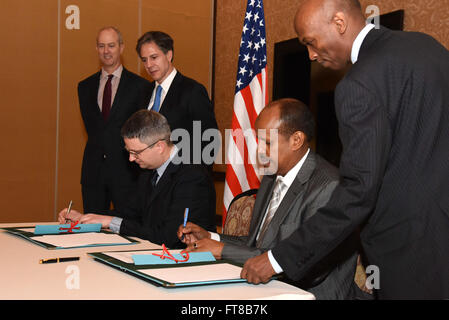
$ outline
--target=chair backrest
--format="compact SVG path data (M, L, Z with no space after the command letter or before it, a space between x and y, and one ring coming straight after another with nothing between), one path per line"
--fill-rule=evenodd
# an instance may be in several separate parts
M256 197L257 189L251 189L236 196L232 201L229 206L223 230L223 234L234 236L244 236L248 235L251 220L255 201Z

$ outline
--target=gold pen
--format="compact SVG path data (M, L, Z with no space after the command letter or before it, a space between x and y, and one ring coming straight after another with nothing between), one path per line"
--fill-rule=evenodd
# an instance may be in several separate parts
M79 257L65 257L63 258L57 258L45 259L41 259L39 260L39 264L56 263L63 262L76 261L80 259Z

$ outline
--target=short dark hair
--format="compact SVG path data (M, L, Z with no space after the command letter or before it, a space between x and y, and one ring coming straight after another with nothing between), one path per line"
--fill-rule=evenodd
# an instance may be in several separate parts
M140 54L141 48L145 43L149 43L154 42L164 54L168 54L166 53L171 50L174 56L174 42L172 38L167 34L161 31L149 31L144 34L138 39L136 47L136 50L140 58ZM172 59L173 61L173 56Z
M121 129L122 138L132 139L136 138L143 143L149 145L154 142L155 138L160 140L164 140L169 145L173 144L170 140L171 131L167 119L160 113L150 110L145 109L135 112L125 123Z
M315 122L314 117L307 105L297 99L289 98L285 98L283 99L275 100L268 104L265 108L278 107L280 112L279 118L280 124L278 129L279 133L287 137L291 136L294 132L301 131L306 135L308 143L312 140L315 134Z

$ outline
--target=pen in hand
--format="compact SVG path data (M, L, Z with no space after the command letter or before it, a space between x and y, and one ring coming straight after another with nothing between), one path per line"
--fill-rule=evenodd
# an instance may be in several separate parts
M66 221L66 223L70 222L70 219L67 219L68 216L71 210L72 204L73 203L71 199L70 201L66 215L65 223Z
M188 218L189 208L186 208L184 214L184 221L183 226L185 229L187 221ZM181 238L181 240L184 240L185 236L184 233Z

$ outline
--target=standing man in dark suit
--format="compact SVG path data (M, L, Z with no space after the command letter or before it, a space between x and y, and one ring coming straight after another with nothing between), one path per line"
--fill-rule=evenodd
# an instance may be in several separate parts
M287 238L308 219L315 214L316 210L326 204L339 181L338 170L319 156L311 151L309 143L313 137L315 129L313 115L303 103L294 99L282 99L273 102L266 106L257 117L255 124L258 141L259 157L265 160L264 167L278 168L275 172L264 176L256 197L248 235L239 237L224 235L212 234L191 223L184 229L182 224L177 232L180 239L185 234L185 242L189 244L188 251L211 251L217 259L229 259L240 263L271 249L280 241ZM314 294L317 299L354 299L357 288L354 281L357 259L357 237L353 236L349 238L309 273L307 277L293 283L297 286ZM277 136L270 135L271 130L277 130Z
M185 164L181 163L175 164L173 160L177 157L178 149L170 140L170 130L167 120L160 114L153 111L141 110L132 115L122 128L122 135L129 154L129 161L135 162L143 169L139 178L138 190L129 203L129 207L122 210L115 210L107 212L103 215L93 214L81 214L73 209L67 216L67 209L62 210L59 214L59 219L62 223L66 219L83 223L101 223L103 227L124 235L135 236L157 244L164 244L170 248L184 247L183 243L178 240L176 233L179 225L183 222L185 209L189 208L188 219L208 230L215 231L215 190L211 179L205 168L201 165Z
M96 46L102 69L78 84L78 94L81 113L88 137L83 156L81 179L84 212L96 212L109 209L112 201L115 208L123 208L130 195L135 192L138 168L129 163L120 133L120 129L124 122L138 109L145 108L149 101L150 85L148 81L125 69L121 63L121 54L124 49L124 43L119 30L114 27L106 27L99 30Z
M379 285L374 287L379 298L388 299L449 299L449 99L449 51L431 37L422 33L392 31L383 27L376 29L371 25L367 25L358 0L306 0L300 8L295 19L295 27L300 40L308 48L310 58L329 68L340 69L351 63L351 68L336 89L335 105L343 147L340 170L341 181L327 204L288 238L272 249L272 255L279 265L279 269L270 265L267 253L247 260L241 276L254 283L264 282L281 269L292 279L301 279L307 271L359 226L364 226L360 237L369 263L377 268L378 272L369 276L377 278Z
M152 95L147 109L159 112L167 118L175 142L181 150L182 155L185 160L190 159L190 163L205 164L211 170L216 154L205 151L206 155L202 155L203 148L211 142L210 138L206 138L202 142L203 134L208 129L218 130L213 107L205 87L196 81L181 74L173 65L174 51L173 40L168 34L158 31L150 31L141 36L138 40L136 50L144 65L146 70L153 80L151 89ZM221 142L216 139L213 143L216 151ZM178 131L182 131L183 135L178 137Z

